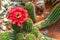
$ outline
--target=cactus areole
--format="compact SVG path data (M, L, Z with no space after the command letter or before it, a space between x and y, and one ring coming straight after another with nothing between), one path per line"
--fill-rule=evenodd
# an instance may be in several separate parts
M17 24L19 27L21 23L22 25L24 21L28 19L28 14L26 10L22 8L18 7L17 7L15 8L14 8L8 12L9 16L7 16L9 17L7 18L12 20L12 24Z

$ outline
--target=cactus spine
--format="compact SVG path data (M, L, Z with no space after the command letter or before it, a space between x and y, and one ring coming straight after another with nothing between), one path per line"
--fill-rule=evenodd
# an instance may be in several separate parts
M32 20L35 20L36 16L34 4L32 2L28 2L25 4L25 8L27 9L29 15Z

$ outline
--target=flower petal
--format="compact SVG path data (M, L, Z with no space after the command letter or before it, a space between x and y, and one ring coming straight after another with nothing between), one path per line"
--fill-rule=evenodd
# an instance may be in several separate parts
M17 25L20 26L20 23L18 21Z
M14 24L15 24L19 21L16 19L12 21L13 23Z

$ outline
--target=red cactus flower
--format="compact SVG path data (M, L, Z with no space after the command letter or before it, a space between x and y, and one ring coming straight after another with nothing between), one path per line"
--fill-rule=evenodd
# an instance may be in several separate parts
M19 27L21 23L22 24L23 24L25 20L29 19L28 18L28 14L26 10L22 8L18 7L17 7L15 8L14 8L10 11L7 13L9 14L8 19L11 19L12 20L12 24L17 24Z

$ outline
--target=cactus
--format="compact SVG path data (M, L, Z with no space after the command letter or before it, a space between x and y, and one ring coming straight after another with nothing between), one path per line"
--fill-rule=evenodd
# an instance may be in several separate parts
M60 4L57 4L52 11L49 17L48 16L48 21L49 19L50 23L55 23L59 18L60 14L60 10L59 7L60 9Z
M15 31L14 32L18 33L20 31L21 27L19 27L15 24L11 26L13 27L11 28Z
M24 30L28 32L31 32L33 24L33 21L30 19L29 19L25 21L24 24Z
M20 33L16 35L16 40L23 40L24 39L24 35L21 33Z
M46 20L45 20L40 24L43 26L47 26L53 24L59 19L60 14L60 10L59 7L60 9L60 4L57 4L54 8L51 13Z
M40 23L42 24L40 24L42 28L48 26L49 24L50 25L49 21L50 20L46 19L45 20ZM48 25L47 25L47 24L48 24Z
M43 28L55 23L59 18L60 16L60 3L56 5L49 16L44 20L39 22L33 25L36 26L39 28Z
M53 40L55 39L51 38L45 36L40 33L38 35L39 40Z
M5 33L1 33L1 35L0 35L2 40L15 40L15 39L14 35L9 32L3 32Z
M34 27L31 32L32 32L37 38L38 34L39 29L36 27Z
M35 36L32 34L27 34L26 40L35 40Z
M25 4L25 8L26 8L31 19L34 21L36 18L35 8L33 3L32 2L28 2Z

